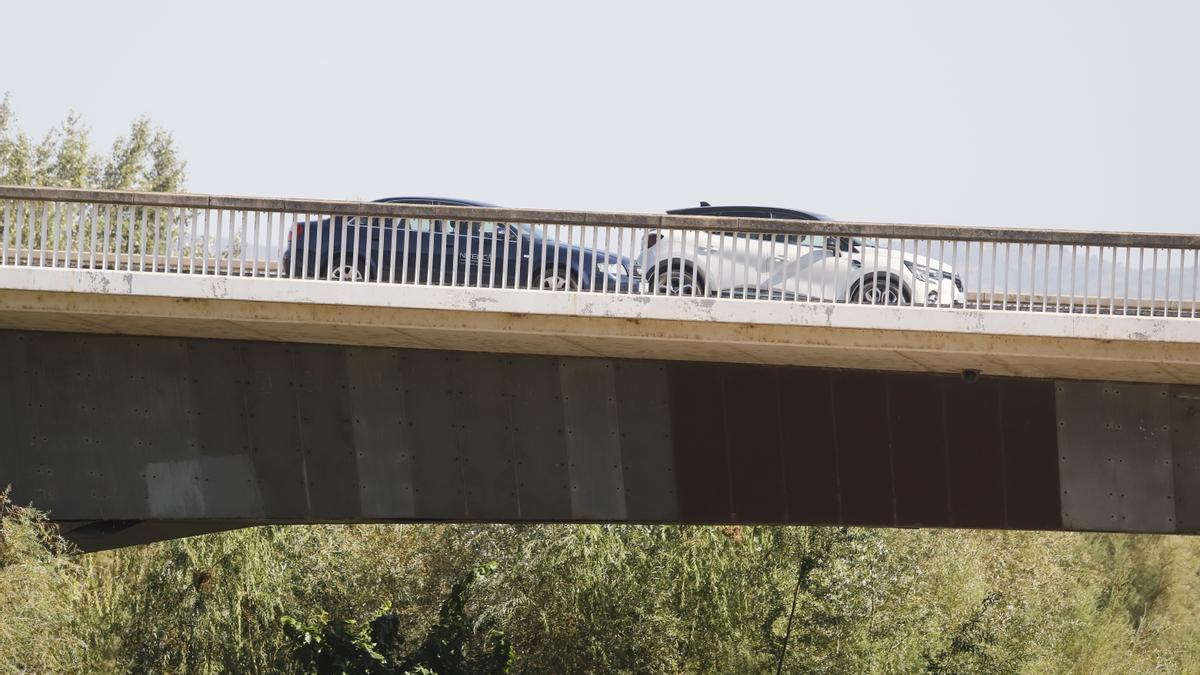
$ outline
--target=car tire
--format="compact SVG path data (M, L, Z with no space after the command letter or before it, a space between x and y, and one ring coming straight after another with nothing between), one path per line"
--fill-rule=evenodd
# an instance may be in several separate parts
M534 288L538 290L557 291L578 291L579 287L578 280L567 270L548 270L544 275L539 274L535 281Z
M698 279L691 267L680 263L671 265L669 271L665 264L659 267L650 281L653 294L683 297L697 297L705 295L702 281Z
M365 275L361 265L343 264L345 265L336 266L328 272L328 279L334 281L349 281L360 282L365 280Z
M906 299L906 294L895 279L884 276L868 276L855 288L849 301L853 304L884 305L901 305Z

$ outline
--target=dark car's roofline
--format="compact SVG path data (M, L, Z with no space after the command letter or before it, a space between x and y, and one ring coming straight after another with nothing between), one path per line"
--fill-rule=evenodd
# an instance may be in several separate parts
M432 197L424 196L399 196L378 199L373 201L380 203L400 203L434 205L462 206L489 208L497 208L497 205L481 201L453 198Z
M756 211L764 213L761 217L768 218L772 217L805 220L832 221L830 217L811 211L802 211L788 208L742 205L724 205L716 206L710 205L677 209L665 211L671 215L714 215L727 211Z

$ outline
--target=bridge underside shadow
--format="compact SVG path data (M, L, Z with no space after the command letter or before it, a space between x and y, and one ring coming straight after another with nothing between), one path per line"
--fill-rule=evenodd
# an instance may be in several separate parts
M970 382L952 376L704 363L575 358L198 339L0 331L1 484L11 484L14 499L46 509L83 548L94 549L262 523L467 521L839 524L869 526L1200 532L1200 387L991 378Z

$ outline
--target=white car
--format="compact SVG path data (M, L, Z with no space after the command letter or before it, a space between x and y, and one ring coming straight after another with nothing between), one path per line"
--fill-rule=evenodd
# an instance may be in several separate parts
M807 300L873 304L950 306L963 303L965 296L962 281L950 266L932 258L848 237L840 237L669 230L654 230L646 233L638 263L655 294ZM672 214L801 220L830 220L819 215L787 209L760 207L714 207L702 202L701 207L668 211Z

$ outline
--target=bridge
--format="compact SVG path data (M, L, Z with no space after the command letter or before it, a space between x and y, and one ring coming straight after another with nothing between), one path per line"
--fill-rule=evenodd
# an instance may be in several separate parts
M420 203L372 203L0 187L0 484L12 484L13 498L44 507L83 548L100 548L260 523L453 521L540 522L790 523L1200 533L1200 323L1196 322L1199 237L512 209Z

